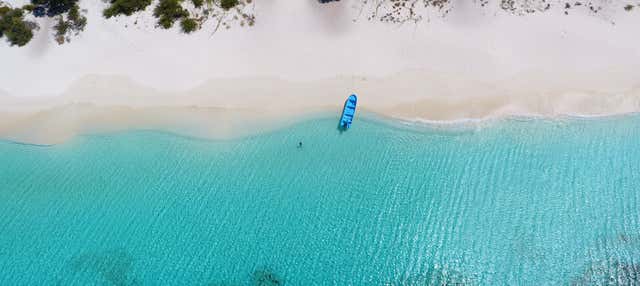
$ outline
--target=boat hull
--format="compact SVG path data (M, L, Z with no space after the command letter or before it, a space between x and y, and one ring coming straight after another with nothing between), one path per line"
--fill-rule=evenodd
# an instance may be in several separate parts
M355 115L357 103L357 95L353 94L349 96L345 102L343 109L342 115L340 121L340 128L345 130L350 128L351 124Z

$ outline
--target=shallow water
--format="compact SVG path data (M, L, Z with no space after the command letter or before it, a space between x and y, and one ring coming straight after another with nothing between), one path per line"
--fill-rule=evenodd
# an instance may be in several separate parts
M0 142L0 285L573 285L636 285L640 283L640 147L640 116L619 117L583 120L511 120L489 123L482 127L438 128L410 126L369 118L358 118L351 130L341 133L336 130L337 118L315 118L275 132L229 141L208 141L146 131L83 136L63 145L43 147Z

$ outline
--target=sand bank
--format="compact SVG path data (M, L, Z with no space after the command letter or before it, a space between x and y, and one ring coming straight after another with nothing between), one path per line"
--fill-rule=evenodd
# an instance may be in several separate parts
M302 115L328 111L338 112L345 97L352 92L360 94L360 108L387 116L415 120L451 121L518 115L554 116L563 115L608 115L640 111L640 38L636 37L640 14L620 9L621 3L613 3L598 15L576 12L568 16L555 12L518 17L497 9L498 1L481 10L468 0L454 1L452 11L444 19L436 12L428 12L418 24L394 25L367 21L359 0L350 0L324 5L311 1L274 0L255 2L256 26L251 28L236 27L211 34L213 28L207 24L199 33L188 35L156 29L148 11L136 17L105 20L100 17L104 2L81 2L88 14L89 21L86 31L69 43L58 47L44 23L32 43L21 49L0 45L0 137L35 143L55 143L64 141L77 133L127 129L159 129L215 138L249 133L270 128L266 122L287 122Z

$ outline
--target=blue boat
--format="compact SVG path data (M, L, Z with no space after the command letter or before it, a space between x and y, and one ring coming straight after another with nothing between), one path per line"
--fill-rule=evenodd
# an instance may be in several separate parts
M355 114L357 101L357 97L354 93L348 97L348 98L345 103L342 114L340 122L340 128L344 129L345 130L349 128L353 120Z

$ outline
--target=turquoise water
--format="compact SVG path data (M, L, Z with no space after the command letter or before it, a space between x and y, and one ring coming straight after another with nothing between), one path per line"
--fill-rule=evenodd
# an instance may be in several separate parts
M508 120L483 124L482 128L455 126L444 128L406 126L373 118L358 118L350 131L338 133L336 117L315 118L271 133L227 141L207 141L148 131L81 136L66 144L46 147L0 142L0 285L639 285L640 274L640 115L586 120Z

